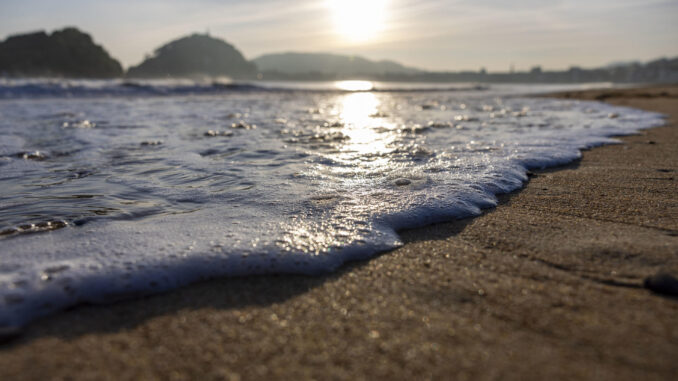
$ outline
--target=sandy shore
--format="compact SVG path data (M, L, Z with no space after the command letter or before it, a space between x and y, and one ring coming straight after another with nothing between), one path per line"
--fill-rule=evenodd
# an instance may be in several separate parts
M559 94L567 98L595 99L669 114L668 125L621 139L626 143L586 151L581 161L555 169L537 172L523 191L501 197L501 205L477 218L403 232L407 245L372 260L343 267L342 271L322 277L266 276L216 280L198 284L171 293L107 306L84 306L37 321L20 338L0 346L0 379L409 379L610 379L621 380L674 379L678 371L678 299L655 294L642 287L644 278L661 270L678 272L678 86Z

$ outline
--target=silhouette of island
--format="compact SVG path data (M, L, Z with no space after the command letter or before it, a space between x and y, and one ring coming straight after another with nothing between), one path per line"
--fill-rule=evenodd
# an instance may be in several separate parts
M170 42L155 50L154 55L145 59L141 64L129 68L126 76L149 78L209 76L213 77L226 76L237 79L254 78L258 70L254 64L246 60L240 52L232 45L223 40L211 37L205 34L193 34Z
M408 75L421 74L423 70L407 67L397 62L385 60L379 61L372 61L359 56L341 55L325 53L305 53L289 52L263 55L253 60L261 72L271 75L284 76L288 75L295 76L311 73L341 77L368 76Z
M443 83L462 82L485 83L576 83L599 82L632 83L678 83L678 58L662 58L642 64L636 61L616 62L604 67L588 69L573 66L567 70L543 70L538 65L527 71L487 72L484 68L477 71L437 72L412 68L393 61L373 61L357 56L322 53L279 53L262 55L251 62L246 60L239 50L223 40L204 34L193 34L163 45L137 66L129 68L126 76L140 78L165 78L228 77L235 79L250 79L304 81L327 81L353 79L399 82L434 82ZM71 27L56 31L49 35L43 31L9 37L0 44L0 77L47 77L110 78L123 76L123 71L118 61L113 58L87 34Z
M73 27L68 27L61 30L55 31L50 35L43 31L11 36L4 41L0 43L0 74L5 76L24 77L69 77L92 78L109 78L122 76L123 70L119 62L111 57L100 45L95 44L90 36Z

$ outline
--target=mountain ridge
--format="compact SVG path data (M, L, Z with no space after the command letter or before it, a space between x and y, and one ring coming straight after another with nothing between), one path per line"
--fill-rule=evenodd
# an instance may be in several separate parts
M392 60L371 60L358 55L344 55L332 53L310 53L289 51L285 52L264 54L252 60L257 66L261 72L275 72L293 75L312 72L324 74L334 74L339 76L362 75L412 74L423 73L425 70L409 67Z
M223 76L239 79L253 78L256 74L258 68L251 62L246 60L240 51L233 45L222 39L212 37L207 34L199 34L195 33L171 41L157 48L152 56L148 57L138 65L130 67L127 71L127 77L160 78L164 77Z
M109 78L120 77L123 73L123 69L120 63L109 55L101 45L95 44L91 36L73 27L66 27L48 34L44 31L33 32L11 35L4 40L0 42L0 74L15 76L47 76L93 78Z
M483 69L476 71L429 71L407 66L392 60L371 60L361 56L329 53L282 52L262 55L250 61L233 45L222 39L196 33L172 40L156 49L153 54L137 65L129 67L126 76L140 78L186 78L227 77L238 80L325 81L356 79L401 82L422 82L525 83L575 83L598 82L633 83L678 83L678 57L657 59L644 62L634 61L622 61L598 68L583 68L574 66L566 70L543 70L538 65L528 71L494 72L490 73ZM90 35L73 27L67 27L49 34L43 31L11 35L0 43L0 77L121 78L126 75L119 62L110 56L102 46L95 43Z

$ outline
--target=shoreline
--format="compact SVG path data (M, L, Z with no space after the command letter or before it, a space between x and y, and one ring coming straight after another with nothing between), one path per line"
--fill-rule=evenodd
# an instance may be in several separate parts
M677 161L678 86L662 86L637 89L604 89L551 95L569 99L592 99L669 114L666 125L620 139L627 144L605 146L585 151L581 160L564 166L538 171L520 191L500 196L499 206L473 218L400 232L406 245L363 262L350 263L334 273L316 277L278 275L211 280L159 295L103 306L82 306L30 323L25 335L0 347L0 378L10 379L55 377L96 378L337 378L507 378L670 379L678 370L674 360L678 350L678 302L642 289L643 278L662 270L678 273L678 204L675 200Z

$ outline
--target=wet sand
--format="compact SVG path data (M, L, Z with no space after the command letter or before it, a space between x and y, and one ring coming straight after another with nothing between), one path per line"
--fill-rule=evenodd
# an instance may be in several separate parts
M659 271L678 272L678 86L624 90L611 90L558 94L565 98L593 99L666 113L668 125L623 138L624 144L601 147L585 152L582 160L563 167L535 172L524 190L501 197L501 205L477 218L402 232L407 245L372 260L344 266L339 272L319 277L289 276L262 276L208 281L166 294L104 306L83 306L34 322L21 337L0 346L0 379L416 379L611 379L620 380L675 379L678 370L678 298L656 294L643 287L643 279Z

